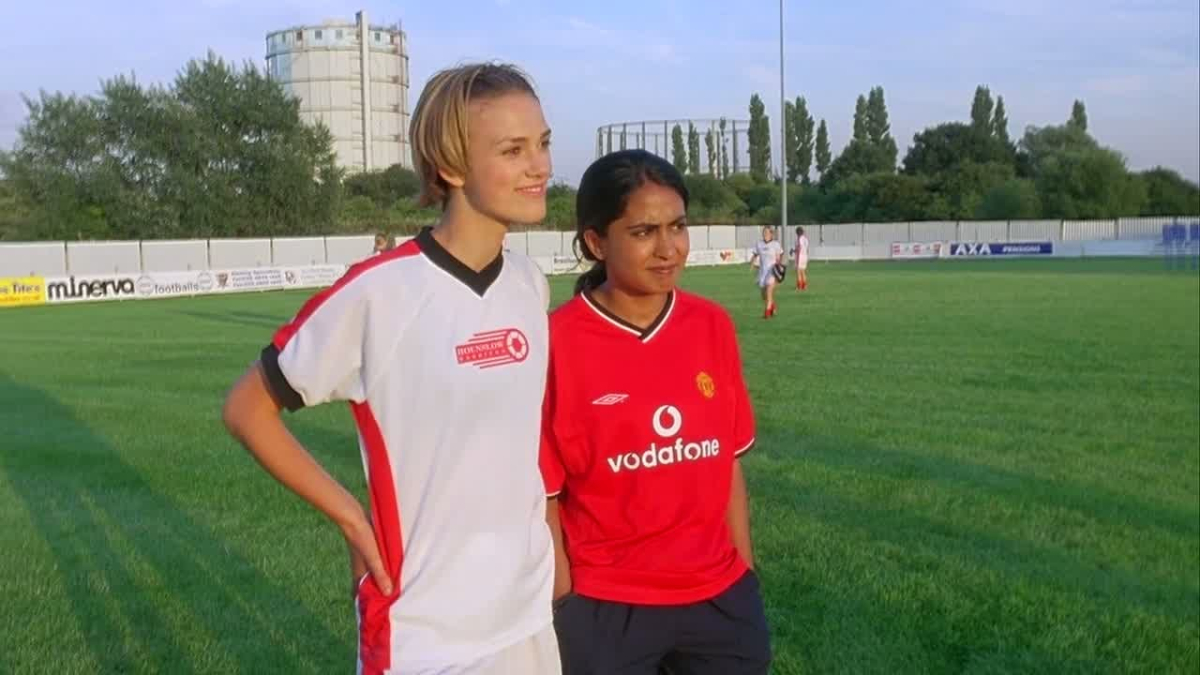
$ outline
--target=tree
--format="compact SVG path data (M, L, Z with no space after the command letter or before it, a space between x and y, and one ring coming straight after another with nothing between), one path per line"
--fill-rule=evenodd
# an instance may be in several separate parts
M1156 167L1139 175L1146 191L1147 199L1140 215L1147 216L1191 216L1200 215L1200 186L1183 178L1180 174L1173 170L1161 167ZM0 214L4 209L0 208Z
M776 186L770 183L756 182L748 173L735 173L726 178L724 182L736 195L745 206L747 215L753 216L766 208L777 206L779 190Z
M957 122L950 122L931 127L915 134L904 159L902 171L907 174L933 176L953 170L965 161L983 164L992 162L1012 164L1012 149L976 126Z
M708 174L715 177L718 169L717 161L718 161L715 133L713 129L709 129L705 136L705 140L707 155Z
M894 168L889 165L890 160L886 149L867 142L862 142L852 139L839 156L833 160L827 171L822 174L821 184L828 187L852 176L879 173L894 173Z
M870 92L865 113L865 124L868 140L877 150L881 157L879 171L894 171L896 166L898 154L898 147L890 132L890 125L883 87L875 87Z
M993 119L991 126L993 137L999 141L1006 148L1011 148L1011 142L1008 130L1008 123L1003 96L998 96L996 102Z
M867 115L867 101L865 97L861 95L857 98L854 118L852 139L857 141L864 142L868 140L866 119Z
M686 176L685 182L689 192L689 218L699 222L719 222L730 223L746 213L746 206L732 189L722 181L711 175Z
M724 178L730 175L729 168L729 155L728 140L726 134L727 121L722 117L719 121L718 131L719 129L718 137L719 143L718 147L720 166L720 178Z
M858 96L854 124L854 136L847 146L822 175L822 184L828 187L851 176L863 174L895 172L898 150L896 142L891 135L883 87L874 87L868 97Z
M17 240L29 238L26 233L30 228L30 213L28 207L20 201L7 180L0 179L0 241L9 240ZM0 166L4 165L4 153L0 151Z
M575 209L576 197L576 190L564 183L556 183L548 187L546 196L547 206L547 213L542 225L557 230L574 230L576 225Z
M798 121L795 106L789 101L784 101L784 132L785 146L784 151L786 180L791 183L797 182L800 173L799 168L799 157L798 148L800 140L799 136Z
M1084 102L1080 100L1076 100L1073 105L1072 113L1068 125L1083 132L1088 132L1088 118Z
M993 114L994 104L989 88L979 85L976 90L971 110L971 126L979 133L990 136L993 130Z
M818 129L815 144L815 151L816 167L817 171L823 175L829 169L832 159L826 121L821 119Z
M946 210L947 217L958 219L966 219L975 218L989 192L1015 179L1015 172L1011 164L1000 162L984 162L964 161L955 166L954 170L927 177L930 189L941 198Z
M1146 185L1128 174L1123 156L1108 148L1095 147L1059 152L1044 158L1035 167L1035 181L1046 217L1071 219L1080 218L1108 218L1140 215L1146 200Z
M805 98L799 96L794 107L796 119L796 143L794 147L796 158L797 173L802 183L806 185L810 183L809 174L812 166L814 149L814 120L808 110ZM795 182L795 178L790 178L791 182Z
M1036 186L1028 179L1012 178L990 189L983 197L978 208L973 215L977 218L989 220L1002 220L1033 219L1041 217L1042 209Z
M89 98L42 93L38 100L26 100L29 113L13 152L4 157L2 169L17 197L30 208L32 235L38 238L144 238L311 234L329 230L340 208L341 172L335 165L330 134L323 126L307 126L299 118L299 102L253 65L237 68L210 54L205 60L189 62L170 86L144 88L131 78L117 77L104 82L99 93Z
M748 137L750 164L750 173L757 181L767 181L771 159L770 146L769 118L765 113L764 103L758 95L754 94L751 99L749 109L750 117L748 133Z
M1067 124L1063 125L1041 127L1029 126L1019 145L1018 173L1030 178L1037 172L1037 167L1053 156L1064 153L1090 150L1099 148L1098 143L1083 129L1074 125Z
M354 174L346 178L343 184L346 197L367 196L378 206L382 208L392 205L399 199L416 196L420 190L420 182L415 172L398 164L379 171L365 171Z
M681 173L686 173L688 166L688 157L681 126L677 123L672 130L672 161L676 169Z
M689 121L688 140L688 169L690 174L696 175L700 173L700 142L699 135L692 122Z
M933 206L933 195L927 188L925 178L891 173L856 174L842 181L831 191L825 204L825 215L835 222L867 221L872 222L889 222L909 220L922 220L938 216L930 213Z

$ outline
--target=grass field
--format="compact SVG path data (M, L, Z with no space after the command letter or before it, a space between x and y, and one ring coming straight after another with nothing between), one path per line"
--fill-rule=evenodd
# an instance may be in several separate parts
M737 323L759 426L759 446L746 459L757 553L773 635L776 673L1200 673L1200 279L1195 272L1165 272L1160 262L1111 260L815 265L808 295L783 294L778 319L763 322L747 268L690 271L685 285L726 305ZM352 673L355 641L344 547L337 532L263 473L224 433L218 412L225 389L305 296L283 293L0 311L0 673ZM361 466L348 409L330 405L291 416L290 425L335 475L362 494ZM555 296L565 300L569 279L554 280Z

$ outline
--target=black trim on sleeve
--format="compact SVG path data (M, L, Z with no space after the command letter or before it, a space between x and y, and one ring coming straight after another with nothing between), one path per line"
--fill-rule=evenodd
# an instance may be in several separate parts
M456 258L439 243L433 236L431 227L424 227L415 238L422 252L431 262L470 288L473 292L482 297L499 276L503 265L503 251L491 262L478 273Z
M287 380L278 363L279 350L273 343L262 349L260 360L269 389L277 402L290 411L294 412L305 407L303 399L294 389Z

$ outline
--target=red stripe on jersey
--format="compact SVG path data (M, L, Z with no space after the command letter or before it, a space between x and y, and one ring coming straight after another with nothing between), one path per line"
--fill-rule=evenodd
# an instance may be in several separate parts
M391 261L420 254L421 250L415 239L411 240L397 248L352 265L344 275L328 288L313 295L301 308L295 317L277 331L271 342L281 351L309 317L313 314L335 293L365 272Z
M505 330L493 331L474 335L468 342L471 343L492 341L497 338L507 336L510 330Z
M367 461L369 495L376 541L386 569L394 587L391 596L384 596L369 576L360 586L358 602L359 618L359 657L363 675L380 675L388 670L391 664L391 632L390 609L401 593L400 583L403 558L403 547L399 509L388 450L378 423L368 403L352 403L351 406L358 429L364 443Z

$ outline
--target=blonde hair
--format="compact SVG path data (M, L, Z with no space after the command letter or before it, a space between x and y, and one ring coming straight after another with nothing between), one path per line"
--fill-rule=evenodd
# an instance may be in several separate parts
M511 64L491 63L472 63L439 71L429 80L416 103L410 123L410 138L415 170L421 183L419 202L420 206L445 205L450 188L438 171L445 171L464 177L468 169L468 106L473 101L519 91L537 97L529 78L521 69Z

